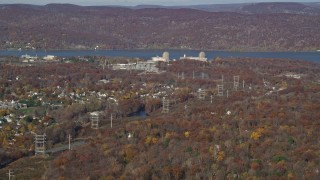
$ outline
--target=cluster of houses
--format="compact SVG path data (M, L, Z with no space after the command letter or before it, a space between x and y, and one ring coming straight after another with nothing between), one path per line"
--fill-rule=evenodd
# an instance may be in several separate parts
M0 109L14 109L27 108L27 105L25 104L19 103L13 100L11 101L0 101Z
M98 99L106 98L107 96L107 94L105 93L93 91L91 91L87 93L85 92L81 93L77 93L73 92L67 93L66 92L64 89L59 95L58 93L58 97L59 99L68 97L69 98L75 101L76 102L81 102L85 99L83 98L94 97Z

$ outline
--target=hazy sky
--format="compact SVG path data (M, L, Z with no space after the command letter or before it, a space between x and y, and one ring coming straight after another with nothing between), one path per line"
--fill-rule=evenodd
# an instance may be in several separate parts
M32 4L43 5L51 3L67 3L81 5L127 5L127 6L144 4L161 5L165 5L169 6L176 5L182 5L203 4L225 4L229 3L258 2L288 2L290 1L282 0L0 0L0 4L13 4L17 3L28 4ZM292 0L289 2L319 2L319 0Z

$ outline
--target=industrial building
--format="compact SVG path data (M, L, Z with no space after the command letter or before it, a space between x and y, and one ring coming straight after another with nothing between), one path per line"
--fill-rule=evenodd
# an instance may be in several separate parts
M112 65L112 69L115 70L139 70L151 73L158 73L160 68L156 67L157 63L157 61L141 61L136 63L120 64L116 64Z
M207 58L205 56L205 52L200 52L198 57L187 56L185 55L182 57L180 57L180 60L193 60L207 62Z

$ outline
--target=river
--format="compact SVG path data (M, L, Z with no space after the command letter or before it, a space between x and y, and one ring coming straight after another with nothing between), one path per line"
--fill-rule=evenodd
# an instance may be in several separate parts
M4 50L0 50L0 56L19 56L27 54L33 56L37 56L42 57L48 55L52 55L60 57L64 57L91 56L96 56L119 57L134 57L147 59L151 59L151 57L162 56L163 50L64 50L50 51L38 50L32 51ZM239 52L217 51L205 51L208 61L217 57L227 58L232 57L238 57L261 58L283 58L295 60L303 60L316 62L320 62L320 52L285 52ZM170 59L178 59L185 54L188 56L198 56L200 51L192 50L167 50L170 54Z

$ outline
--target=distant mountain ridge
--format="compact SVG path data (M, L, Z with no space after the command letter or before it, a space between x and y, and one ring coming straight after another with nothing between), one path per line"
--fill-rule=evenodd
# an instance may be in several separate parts
M264 3L250 3L228 4L206 4L202 5L180 6L171 6L149 5L140 5L127 8L136 9L161 8L172 9L179 9L183 8L200 10L204 11L213 12L235 12L249 14L263 14L283 13L300 14L309 14L311 15L320 14L320 3L305 3L285 2L268 2Z
M83 7L90 8L88 7L95 8L103 8L110 7L121 8L125 8L137 10L142 9L152 9L156 8L171 9L192 9L205 11L212 12L232 12L252 14L265 14L280 13L303 14L320 14L320 2L307 2L303 3L295 2L262 2L260 3L245 3L223 4L201 4L197 5L177 6L150 5L146 4L147 5L127 6L82 6L70 4L62 4L54 3L45 5L44 7L48 7L65 8L65 7L72 8L79 8ZM0 6L27 6L40 7L42 6L23 4L0 4Z
M281 3L276 2L278 3L257 3L244 6L240 7L237 11L238 12L242 12L252 14L266 14L281 13L300 14L304 14L315 15L320 14L320 8L314 7L307 5L299 3Z
M315 9L309 9L310 13L302 13L304 5L287 3L279 5L280 8L272 7L278 3L259 4L247 5L227 5L229 9L225 8L224 12L211 12L198 9L182 7L178 8L167 8L148 6L138 6L134 8L122 7L92 6L80 6L68 4L49 4L44 6L24 5L0 5L0 49L88 49L98 48L105 49L204 49L245 51L292 51L315 50L320 49L320 16ZM260 13L253 10L258 8L266 10ZM284 9L286 9L282 14L279 9Z
M267 2L263 3L250 3L228 4L207 4L201 5L179 6L170 6L148 5L141 5L130 7L128 8L135 9L158 8L177 9L184 8L200 10L211 12L233 12L253 14L265 14L280 13L303 14L312 14L310 15L320 14L320 3L305 3L285 2Z

